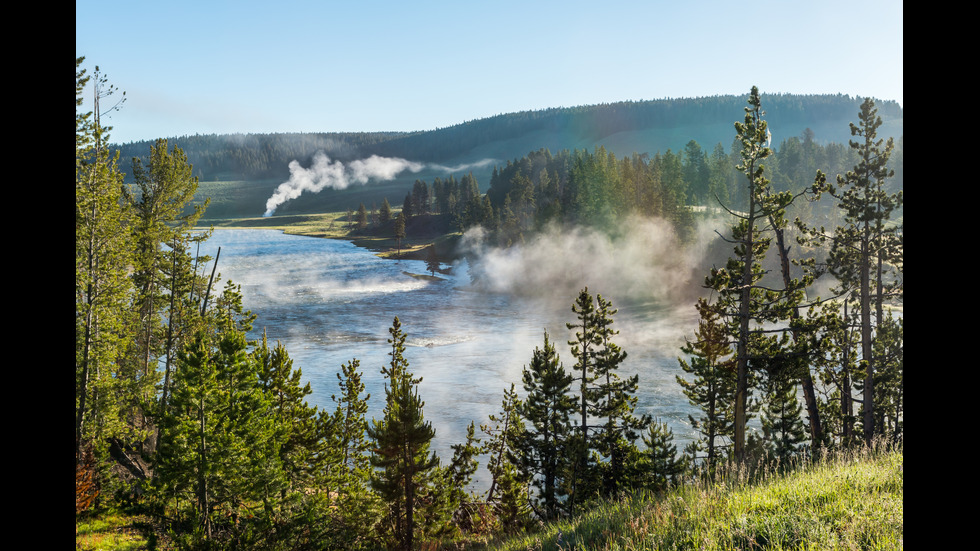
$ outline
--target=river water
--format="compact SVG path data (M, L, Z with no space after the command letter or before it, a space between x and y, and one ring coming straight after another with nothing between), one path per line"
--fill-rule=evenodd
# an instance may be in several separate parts
M567 370L575 364L566 342L574 336L564 323L576 321L571 308L579 281L563 286L551 282L540 288L516 292L472 281L465 261L434 280L415 276L429 274L423 261L381 259L347 241L285 235L279 231L217 229L200 251L214 256L220 246L217 270L223 278L241 284L246 308L258 315L251 338L260 338L264 330L272 347L280 340L312 389L310 403L331 412L336 406L330 397L339 391L337 374L343 364L357 358L370 397L368 418L380 417L384 402L384 381L380 368L389 362L388 330L397 315L407 336L405 356L414 375L422 378L418 391L425 402L424 415L436 430L434 449L445 464L452 456L451 445L464 442L470 420L478 426L500 409L504 391L513 383L522 397L521 374L547 330ZM661 297L619 298L607 296L618 310L613 326L621 332L614 341L629 354L621 369L622 376L639 375L638 411L664 421L672 428L679 451L694 435L687 416L698 413L688 402L674 378L682 373L677 358L686 337L692 337L697 317L692 301L669 306ZM473 485L479 489L486 486L485 475Z

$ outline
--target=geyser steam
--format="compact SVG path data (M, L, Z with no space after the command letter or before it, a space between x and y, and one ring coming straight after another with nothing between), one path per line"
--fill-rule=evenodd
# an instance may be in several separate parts
M294 160L289 163L290 177L288 181L281 183L266 204L265 217L271 216L282 203L298 197L304 192L317 193L325 188L344 189L353 184L363 185L371 181L390 181L406 170L416 173L426 168L425 164L398 158L391 158L374 155L366 159L355 160L345 165L339 161L333 161L322 151L316 153L309 168L302 167L298 161ZM494 159L484 159L477 162L453 167L438 165L429 165L430 168L451 172L459 172L475 167L482 167L494 162Z
M669 303L691 301L690 294L699 292L697 282L703 275L708 244L714 240L713 223L707 222L695 230L694 242L683 244L667 220L638 217L625 217L618 227L605 231L587 228L551 227L535 235L522 244L504 248L486 246L481 229L469 230L460 244L468 254L470 274L474 284L489 291L556 300L569 306L580 289L587 286L590 290L618 300L653 300Z
M266 204L265 217L271 216L283 202L299 197L304 192L317 193L325 188L344 189L353 184L365 184L371 180L386 181L392 179L405 170L415 173L425 168L423 164L396 158L387 158L374 155L366 159L352 161L346 167L341 161L332 161L324 152L317 152L314 156L312 165L308 168L302 167L298 161L291 161L289 165L290 176L289 180L279 185Z

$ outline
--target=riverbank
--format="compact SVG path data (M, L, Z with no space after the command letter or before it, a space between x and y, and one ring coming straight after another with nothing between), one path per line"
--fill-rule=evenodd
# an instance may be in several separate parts
M234 218L202 220L202 226L229 229L270 229L282 231L286 234L331 239L342 239L350 241L355 245L369 250L381 258L421 260L429 260L431 247L436 259L443 263L451 263L462 256L456 245L463 234L451 230L448 218L438 215L414 216L406 226L406 237L399 240L394 237L393 223L370 225L362 230L355 229L346 212L247 218Z

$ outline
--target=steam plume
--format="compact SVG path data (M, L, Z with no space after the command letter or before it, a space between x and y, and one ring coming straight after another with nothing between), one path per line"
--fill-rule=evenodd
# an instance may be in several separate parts
M698 281L703 277L708 245L715 237L709 223L697 229L694 243L682 244L669 223L660 219L629 217L621 221L621 226L610 231L601 231L585 228L554 227L538 234L521 245L505 248L487 246L479 228L466 232L461 244L468 253L470 274L474 284L489 291L537 297L543 299L554 297L562 304L569 303L583 286L612 298L664 301L669 303L689 299L688 294L698 290Z
M374 155L366 159L352 161L347 167L341 161L332 161L324 152L319 152L314 155L312 165L308 168L302 167L298 161L291 161L289 165L290 177L288 181L281 183L273 194L267 201L264 216L271 216L280 205L286 201L297 198L304 192L317 193L325 188L344 189L353 184L365 184L372 179L382 181L391 180L404 170L409 170L414 173L424 169L423 164L396 158L387 158Z
M265 217L271 216L280 205L289 200L297 198L304 192L317 193L325 188L344 189L353 184L363 185L372 180L379 181L389 181L405 170L416 173L427 167L423 164L399 158L391 158L374 155L368 158L352 161L346 167L341 161L333 161L322 151L316 153L309 168L302 167L299 162L294 160L289 163L290 179L280 184L266 203ZM448 172L461 172L476 167L484 167L496 161L492 159L485 159L477 162L451 167L439 165L427 165L431 168Z

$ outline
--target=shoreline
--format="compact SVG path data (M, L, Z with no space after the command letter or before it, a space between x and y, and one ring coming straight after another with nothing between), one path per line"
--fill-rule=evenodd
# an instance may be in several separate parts
M215 229L240 229L277 230L289 235L329 239L340 239L348 241L356 246L369 250L377 256L385 259L428 260L428 248L433 247L440 262L448 264L462 256L456 252L456 243L461 236L459 232L444 234L429 234L424 236L403 238L400 247L394 237L365 234L359 235L345 229L346 224L343 213L326 213L328 214L294 216L279 218L274 217L201 220L195 228L200 230Z

